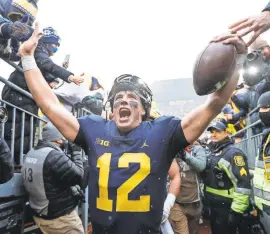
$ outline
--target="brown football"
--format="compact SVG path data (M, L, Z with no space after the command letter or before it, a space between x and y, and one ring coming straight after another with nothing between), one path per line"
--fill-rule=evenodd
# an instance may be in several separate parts
M208 45L198 56L193 70L193 82L194 88L197 94L201 96L209 94L214 92L222 88L227 82L231 76L235 68L236 64L236 50L232 44L226 45L221 42L216 42L218 43L213 42Z

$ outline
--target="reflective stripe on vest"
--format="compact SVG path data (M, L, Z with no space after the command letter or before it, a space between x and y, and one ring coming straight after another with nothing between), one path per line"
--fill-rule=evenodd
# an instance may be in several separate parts
M263 152L263 159L265 171L265 178L269 183L270 181L270 156L266 155L265 151L270 141L270 133L267 138L267 140L265 144L264 143Z
M231 163L223 158L221 158L218 163L218 166L224 170L231 181L232 182L235 189L235 192L231 195L233 195L233 201L231 207L231 209L239 213L244 213L247 208L248 208L249 204L249 195L251 194L251 190L246 188L242 188L236 187L238 183L238 179L235 176L232 170L232 166Z
M245 194L246 195L250 195L251 194L251 190L246 188L240 188L236 187L235 190L236 193Z
M228 190L220 190L212 188L208 186L206 186L205 190L210 193L224 197L229 198L233 198L234 190L234 188L232 188Z
M236 177L234 175L232 171L232 167L230 163L231 162L229 162L223 158L221 158L218 163L218 166L223 169L224 169L224 170L229 178L230 178L234 186L235 188L236 186L238 181Z
M262 198L270 202L270 192L262 190L255 188L254 189L254 195L258 197Z
M255 167L253 183L254 185L253 189L254 195L254 200L256 205L259 209L263 210L263 204L270 206L270 182L266 180L265 175L265 166L263 161L257 159L255 163Z

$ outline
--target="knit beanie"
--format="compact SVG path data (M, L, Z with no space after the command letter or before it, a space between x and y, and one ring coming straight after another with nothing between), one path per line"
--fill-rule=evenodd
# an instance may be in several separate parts
M60 38L56 30L51 27L48 27L43 29L43 34L41 38L40 39L41 42L46 43L56 44L56 45L60 46L61 39Z
M54 125L50 122L48 123L47 123L43 129L43 131L42 136L43 140L50 142L52 142L62 139L63 137L62 135Z
M29 15L30 17L30 24L32 24L35 20L38 11L38 7L37 4L38 0L12 0L11 3L10 8L8 12L8 17L11 21L13 15L19 15L23 17L25 15Z
M250 47L251 51L261 49L262 47L269 46L268 42L260 37L258 37L251 45Z

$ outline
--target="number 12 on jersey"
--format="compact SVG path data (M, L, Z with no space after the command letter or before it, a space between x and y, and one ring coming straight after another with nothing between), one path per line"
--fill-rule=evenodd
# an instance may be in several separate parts
M150 173L150 169L151 165L150 162L150 158L144 153L125 153L119 158L118 165L119 168L125 168L129 167L129 163L139 163L141 168L137 171L129 178L117 189L116 204L116 212L146 212L150 210L150 195L144 195L140 196L139 200L129 200L128 197L129 193L147 177ZM99 196L97 199L97 208L106 211L113 211L113 200L109 199L108 188L110 168L111 159L112 153L106 153L99 157L97 163L97 167L100 168L98 185L99 187Z

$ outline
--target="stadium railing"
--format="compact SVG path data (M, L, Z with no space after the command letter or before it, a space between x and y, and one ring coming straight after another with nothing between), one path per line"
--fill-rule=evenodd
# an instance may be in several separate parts
M21 167L23 163L24 152L23 151L25 144L24 138L25 134L25 119L30 118L30 129L26 129L30 131L29 144L29 148L34 147L37 142L37 139L42 139L42 127L47 121L23 109L4 100L0 99L0 106L7 107L12 110L12 121L10 146L12 162L14 163L15 172L13 178L4 184L0 184L0 233L15 233L17 234L30 232L38 226L34 225L25 228L25 219L27 199L22 180ZM83 203L78 210L79 211L86 234L88 229L88 188L85 189L85 203ZM15 146L16 116L21 115L20 140L20 151L19 155L15 155ZM0 82L1 82L29 98L33 99L32 95L6 79L0 76ZM91 114L89 110L82 108L74 108L73 113L76 117L80 117ZM19 66L5 58L0 57L4 61L22 73L24 71ZM0 129L1 135L5 140L5 123L0 123ZM19 158L19 163L15 163L15 158ZM86 161L88 158L84 157ZM36 134L34 133L36 129Z
M255 125L261 124L261 120L259 120L251 124L250 121L250 116L259 109L257 106L256 108L249 112L247 116L246 117L246 127L237 132L233 135L230 137L233 138L244 132L246 133L244 138L243 138L241 142L234 144L245 153L248 159L248 162L250 169L254 169L255 165L255 161L258 151L259 146L261 142L262 137L262 133L255 135L252 134L252 127L257 126Z

